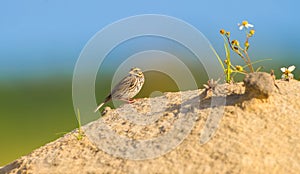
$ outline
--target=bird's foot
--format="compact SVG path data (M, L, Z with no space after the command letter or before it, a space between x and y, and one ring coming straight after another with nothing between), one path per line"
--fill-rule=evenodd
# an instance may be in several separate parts
M130 104L134 103L136 100L134 99L129 99L127 102Z
M130 104L135 102L137 100L135 99L120 99L120 100Z

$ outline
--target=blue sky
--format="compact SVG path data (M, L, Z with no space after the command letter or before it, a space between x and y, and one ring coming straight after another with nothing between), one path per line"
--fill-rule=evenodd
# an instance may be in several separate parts
M160 1L156 0L148 1L135 0L125 1L118 1L114 0L105 2L97 1L61 0L38 0L34 1L30 0L26 1L7 0L0 2L0 78L5 76L12 77L24 76L24 74L37 74L63 72L71 73L77 59L81 51L86 43L93 35L104 27L116 21L133 15L146 14L158 14L169 15L178 18L187 22L199 29L210 41L218 51L222 51L222 39L217 31L222 28L229 30L236 35L241 35L238 30L237 23L245 19L254 24L256 32L253 42L253 56L258 59L271 57L276 61L286 63L283 65L297 64L300 70L300 63L298 50L300 45L300 19L298 9L300 5L299 1L279 1L275 2L270 0L260 1L256 0L248 1L189 1Z

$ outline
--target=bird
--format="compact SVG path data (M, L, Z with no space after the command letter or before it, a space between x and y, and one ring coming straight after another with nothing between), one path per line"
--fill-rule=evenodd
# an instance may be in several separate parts
M102 103L98 105L94 112L96 112L106 103L113 99L115 99L125 101L131 103L133 102L132 98L138 94L144 85L145 79L144 75L141 69L136 67L134 67L130 69L129 74L120 81L113 89L110 94L106 97Z

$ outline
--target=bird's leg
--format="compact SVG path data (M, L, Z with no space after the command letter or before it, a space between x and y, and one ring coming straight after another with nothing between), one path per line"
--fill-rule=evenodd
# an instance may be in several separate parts
M135 102L135 99L130 99L132 98L128 99L118 99L125 102L126 102L130 104Z
M130 103L130 104L135 102L135 99L128 99L128 103Z

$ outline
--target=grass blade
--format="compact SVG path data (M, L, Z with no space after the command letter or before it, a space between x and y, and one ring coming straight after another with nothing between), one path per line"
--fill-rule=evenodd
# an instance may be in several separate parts
M210 47L214 53L217 58L223 69L223 71L225 71L225 67L224 67L222 59L221 59L214 48L210 45Z

